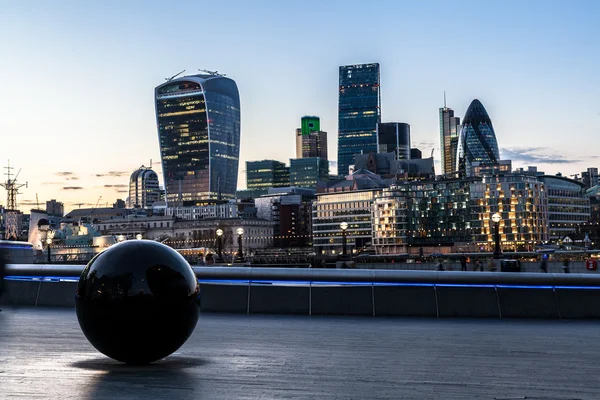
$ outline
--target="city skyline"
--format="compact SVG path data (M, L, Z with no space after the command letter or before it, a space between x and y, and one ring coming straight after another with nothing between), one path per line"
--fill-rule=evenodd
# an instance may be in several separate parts
M600 145L600 87L594 70L599 56L593 50L600 32L595 20L599 6L593 2L543 2L488 4L457 2L452 10L457 19L448 20L448 4L437 1L418 5L381 1L372 20L360 29L342 23L354 17L351 2L322 4L309 1L268 8L266 18L257 18L259 12L243 2L228 2L228 6L188 4L190 14L144 2L80 4L74 1L51 5L36 2L2 5L0 35L11 39L1 41L0 50L8 56L2 69L4 80L0 131L5 139L5 152L0 155L0 164L22 168L19 180L30 182L18 198L24 212L35 205L37 193L41 205L52 198L65 202L66 212L82 202L88 207L114 203L117 198L126 199L128 179L141 164L148 166L150 159L162 182L152 94L153 87L184 68L193 75L197 68L216 69L237 81L241 100L241 146L238 188L243 188L245 161L275 159L286 162L296 153L293 134L302 115L320 115L322 130L328 132L329 159L337 159L337 75L339 66L375 62L381 65L381 121L410 123L413 146L428 154L435 148L436 171L440 173L439 108L443 106L443 90L447 90L447 105L462 119L472 99L481 99L493 121L502 159L513 159L513 168L535 165L547 173L579 174L599 162L593 149ZM203 47L190 52L187 48L195 42L194 13L212 15L204 20ZM178 41L156 29L164 18L175 18L181 30ZM322 29L306 30L304 22L307 16ZM316 57L298 57L307 46ZM228 33L219 25L226 16ZM401 16L406 25L391 24ZM561 19L560 31L552 20ZM0 192L0 204L4 204L5 193ZM564 140L579 135L580 140Z

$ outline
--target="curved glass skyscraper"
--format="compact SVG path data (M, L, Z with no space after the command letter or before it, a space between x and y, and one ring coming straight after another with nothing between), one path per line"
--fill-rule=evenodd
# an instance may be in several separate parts
M471 176L471 167L474 162L478 162L481 165L488 165L497 164L499 160L499 152L496 138L492 123L483 105L478 99L474 99L470 105L464 117L458 145L457 155L459 172Z
M188 205L213 200L234 198L237 185L240 141L240 103L237 85L233 80L220 75L194 75L171 80L157 87L155 91L157 125L167 201L169 205L176 203Z

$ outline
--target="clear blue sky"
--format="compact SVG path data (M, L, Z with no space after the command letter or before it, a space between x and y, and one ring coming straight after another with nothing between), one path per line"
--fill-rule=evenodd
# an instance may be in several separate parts
M4 140L0 155L2 166L10 158L12 164L23 168L20 178L30 183L18 198L26 211L38 195L40 202L53 198L64 201L68 210L76 203L103 204L122 198L131 172L152 159L160 173L159 154L153 102L153 88L182 69L195 74L197 67L224 72L238 83L242 104L242 141L239 188L245 187L245 160L272 158L287 162L294 154L294 132L302 115L319 115L323 129L329 132L329 158L337 158L337 74L339 65L379 61L382 73L382 120L410 122L413 142L428 155L433 147L439 159L438 111L446 89L449 104L461 118L473 97L482 100L493 122L503 158L513 158L513 167L536 165L548 173L574 174L599 164L600 130L600 1L352 1L226 1L25 1L0 1L0 73L3 95L0 99L0 132Z

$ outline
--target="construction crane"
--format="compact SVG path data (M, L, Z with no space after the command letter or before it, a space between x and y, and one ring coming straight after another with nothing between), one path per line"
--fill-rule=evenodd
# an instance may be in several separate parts
M89 223L92 224L93 224L93 221L92 216L93 212L97 209L101 199L102 199L102 196L99 196L99 197L96 204L91 210L89 214Z
M198 69L198 71L206 73L213 76L220 76L224 77L226 76L225 74L221 74L217 71L212 71L204 69Z
M24 186L27 188L29 183L22 184L18 184L17 181L19 175L21 171L20 169L14 179L11 179L11 170L15 168L10 166L10 159L8 162L8 166L3 168L7 169L7 171L5 174L8 178L6 182L0 184L0 186L7 190L7 203L6 208L9 210L16 210L17 208L16 196L19 194L18 190Z
M6 189L7 193L6 215L5 226L5 238L8 240L17 240L19 233L19 224L16 197L20 190L23 186L28 187L27 181L24 185L16 182L21 171L21 168L13 180L11 177L11 170L15 168L10 166L10 160L8 160L8 166L4 167L8 171L4 174L8 177L5 183L0 183L0 186Z
M185 72L185 70L183 70L169 78L166 78L164 79L168 82L174 79L178 76Z

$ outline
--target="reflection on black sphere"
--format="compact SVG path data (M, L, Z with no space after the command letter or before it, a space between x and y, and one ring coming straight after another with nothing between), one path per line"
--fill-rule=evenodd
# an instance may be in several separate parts
M94 257L85 268L79 281L76 298L76 312L82 330L92 345L102 353L114 359L128 363L147 363L166 357L183 345L194 329L198 319L199 309L196 302L199 292L199 286L194 272L182 256L169 247L156 242L143 240L131 240L113 246Z

